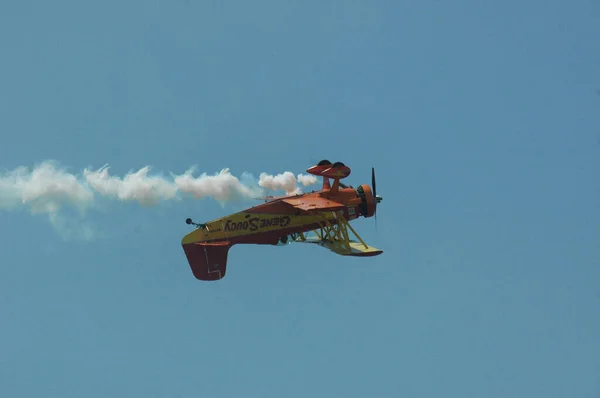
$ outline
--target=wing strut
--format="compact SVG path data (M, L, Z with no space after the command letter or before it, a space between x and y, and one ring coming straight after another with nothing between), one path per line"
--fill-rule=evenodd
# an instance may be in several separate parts
M336 253L341 255L358 256L374 256L382 253L382 250L369 246L360 236L345 218L342 212L337 212L331 211L333 218L327 217L326 213L318 213L314 215L317 223L321 224L321 228L311 231L317 236L313 237L301 233L293 240L299 242L314 243L327 248ZM351 239L349 231L358 239L358 241Z

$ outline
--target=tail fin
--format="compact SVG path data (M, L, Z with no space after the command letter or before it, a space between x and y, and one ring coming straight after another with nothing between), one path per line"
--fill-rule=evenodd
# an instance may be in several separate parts
M182 246L193 274L198 280L211 281L219 280L225 278L228 252L232 244L228 241L221 241L217 242L203 242L183 244Z

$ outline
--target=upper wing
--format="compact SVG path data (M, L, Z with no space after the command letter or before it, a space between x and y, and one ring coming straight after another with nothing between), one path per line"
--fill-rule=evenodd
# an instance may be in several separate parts
M327 199L319 197L308 196L304 197L283 199L282 201L292 206L297 209L308 212L315 211L321 211L325 210L330 211L335 211L344 209L345 207L343 204Z

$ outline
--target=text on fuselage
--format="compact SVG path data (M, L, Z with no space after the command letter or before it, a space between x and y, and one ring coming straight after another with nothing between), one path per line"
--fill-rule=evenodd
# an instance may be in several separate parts
M274 226L281 227L285 227L289 224L291 220L290 216L278 216L270 218L259 218L255 217L248 220L240 221L235 222L228 219L224 227L224 231L242 231L246 230L255 231L260 228L264 228Z

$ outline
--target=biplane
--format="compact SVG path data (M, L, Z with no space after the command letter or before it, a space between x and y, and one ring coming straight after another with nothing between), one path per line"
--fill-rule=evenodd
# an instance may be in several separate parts
M383 199L376 194L375 172L373 167L371 186L363 184L356 188L344 184L340 181L349 176L352 170L342 162L331 163L327 160L321 160L318 164L307 169L307 173L324 178L321 190L301 194L266 198L264 203L230 215L205 223L196 223L189 218L185 220L187 224L196 226L195 230L184 236L181 243L193 274L198 280L209 281L220 280L225 276L229 249L236 244L285 245L292 242L311 243L324 247L339 255L350 256L375 256L381 254L381 250L367 244L358 234L349 222L360 217L371 217L376 214L377 206Z

